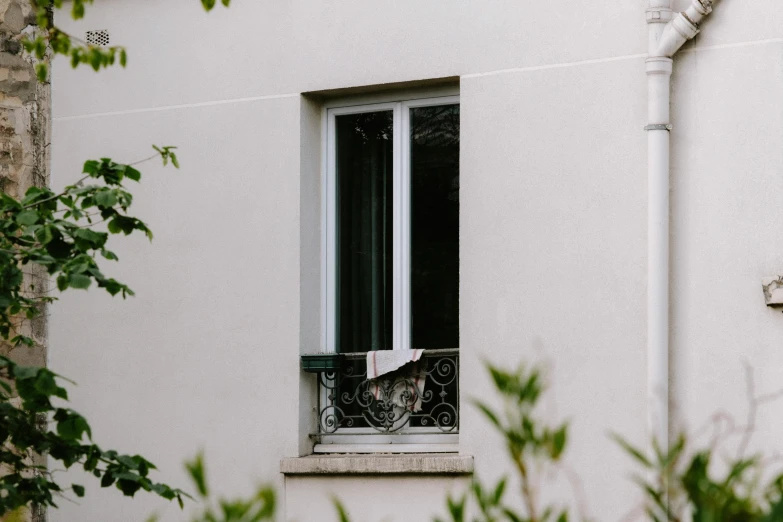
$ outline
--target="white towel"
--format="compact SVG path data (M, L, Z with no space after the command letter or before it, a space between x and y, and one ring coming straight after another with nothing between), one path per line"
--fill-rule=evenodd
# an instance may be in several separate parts
M426 375L426 361L417 362L422 357L423 349L415 349L413 350L383 350L367 352L367 379L372 381L383 375L394 371L411 362L418 363L411 366L408 378L394 383L391 389L392 397L389 398L395 406L415 412L421 411ZM370 382L369 390L378 401L380 398L381 386L374 382ZM409 401L409 385L411 381L415 387L415 399L412 405Z
M410 362L414 362L419 360L424 350L422 349L415 349L411 350L380 350L367 352L367 379L374 379L380 376L395 370Z

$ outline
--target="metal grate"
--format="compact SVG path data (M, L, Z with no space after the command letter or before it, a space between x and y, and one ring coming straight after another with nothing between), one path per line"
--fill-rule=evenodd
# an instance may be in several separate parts
M86 32L86 41L88 44L100 46L108 46L110 42L110 36L108 30L92 30Z
M458 433L459 421L459 351L455 349L425 350L423 355L426 377L424 390L419 390L411 376L401 372L390 374L374 381L367 381L365 353L347 354L342 366L338 371L326 371L318 374L320 403L318 418L319 433L314 435L335 435L356 433L358 429L366 434L386 434L411 432L422 433ZM414 412L414 405L418 400L421 405L420 410Z

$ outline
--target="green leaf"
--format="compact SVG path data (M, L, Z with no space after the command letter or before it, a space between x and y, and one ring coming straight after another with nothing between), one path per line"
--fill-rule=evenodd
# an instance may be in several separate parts
M566 444L567 440L567 425L564 425L553 434L552 443L552 451L551 455L552 459L557 460L562 454Z
M41 83L45 83L48 77L48 65L44 62L40 62L35 65L36 79Z
M118 260L118 257L111 251L105 249L101 249L101 254L105 259L110 260Z
M634 447L630 444L623 438L620 435L612 433L611 438L616 442L630 455L634 458L645 467L651 469L654 467L652 463L641 451Z
M72 9L72 17L76 20L83 18L85 13L85 9L82 0L75 0Z
M95 193L94 197L97 205L102 208L112 207L118 203L117 194L112 190L102 190Z
M48 226L44 226L35 232L35 237L41 244L45 245L53 240L53 236L52 227Z
M38 211L31 209L25 210L16 215L15 221L20 224L29 226L35 224L39 219L39 215Z
M41 370L41 368L36 367L14 366L13 369L13 373L14 377L18 380L22 380L29 379L36 377Z
M524 522L526 519L519 515L513 511L507 508L503 508L503 512L508 519L512 522Z
M92 279L88 276L81 274L71 274L69 280L69 284L71 288L78 289L88 289L92 282Z
M497 428L502 429L501 423L496 413L485 404L482 402L475 400L473 402L476 407L480 409L484 414Z
M69 285L69 278L62 274L58 276L56 281L57 283L58 290L61 292L66 291Z
M141 484L137 481L123 478L117 481L117 487L122 491L125 496L133 497L141 488Z
M186 469L195 485L198 493L202 498L206 498L209 494L206 482L203 455L204 454L200 453L191 461L185 463Z
M350 519L348 515L346 510L340 501L334 496L332 500L338 514L339 522L350 522Z
M85 489L82 485L72 484L72 488L77 497L84 497L85 493Z
M113 475L110 471L106 471L103 476L100 483L101 487L108 487L112 485L115 481L115 479Z
M113 220L108 223L107 229L113 234L116 234L122 232L122 228L119 223L115 220Z
M495 506L499 505L503 495L506 485L508 479L504 478L497 484L492 497L492 501Z
M89 160L85 162L83 169L83 173L90 174L88 175L93 175L97 173L101 162L94 160Z
M467 497L463 496L455 500L449 493L446 500L449 512L454 522L464 522L465 516L465 508Z
M91 430L85 418L74 412L66 412L63 410L59 411L66 414L60 415L60 419L54 418L58 421L57 428L57 433L67 440L80 441L85 433L91 438Z
M126 166L125 175L125 176L134 181L139 181L141 177L141 173L136 169L130 166Z
M134 470L138 468L138 463L131 457L127 455L121 455L117 457L117 461L129 468ZM119 475L118 478L122 478Z

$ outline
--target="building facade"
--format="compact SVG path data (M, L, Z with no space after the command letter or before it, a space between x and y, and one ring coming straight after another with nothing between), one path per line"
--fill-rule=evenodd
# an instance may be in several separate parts
M580 479L576 501L565 473L548 477L544 494L578 504L598 520L620 520L642 500L628 477L635 466L606 434L614 431L643 446L656 423L653 401L664 403L670 434L685 429L698 441L714 412L726 412L741 424L748 410L746 366L759 393L778 391L783 375L783 315L765 302L762 278L783 274L783 9L778 0L718 3L697 36L674 56L670 123L648 119L648 0L576 2L316 1L241 2L205 15L195 0L97 1L82 22L61 21L74 36L100 30L129 50L129 67L95 73L54 60L52 185L61 186L78 179L84 159L107 156L129 162L149 156L151 144L178 146L180 172L146 162L134 206L156 234L152 245L137 237L116 245L121 262L105 270L135 289L137 296L124 302L95 292L65 294L50 316L50 366L80 383L72 394L75 407L91 419L96 441L152 458L163 481L186 484L182 462L203 448L214 489L230 495L248 494L259 481L277 485L285 521L332 521L331 496L338 496L357 520L424 521L444 512L446 492L462 492L473 473L489 482L510 473L501 440L471 404L471 398L495 399L482 361L510 366L535 362L546 368L550 386L543 408L552 420L569 419L571 431L566 463ZM327 421L331 380L303 370L302 354L343 351L342 367L364 372L364 351L423 348L429 364L424 387L407 396L357 381L350 393L388 396L395 419L349 426L344 419L367 416L337 393L342 417ZM664 398L651 393L648 304L649 224L648 133L665 132L671 141L666 333ZM183 518L176 507L145 496L131 501L92 485L79 505L64 503L49 515L53 521L143 520L154 510L170 521ZM782 424L773 409L759 411L753 447L774 452ZM442 391L459 411L449 420L405 402L430 390ZM437 364L457 359L455 383L438 389ZM676 0L675 12L692 4ZM644 128L666 123L672 130Z

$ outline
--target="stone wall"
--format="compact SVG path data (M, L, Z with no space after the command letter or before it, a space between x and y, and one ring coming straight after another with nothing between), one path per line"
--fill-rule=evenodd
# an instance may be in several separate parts
M0 190L19 198L31 185L46 186L49 180L50 94L50 84L40 84L36 78L33 59L24 53L20 40L25 33L35 31L35 18L28 0L0 0ZM0 353L8 354L22 364L46 365L46 311L39 318L31 322L20 322L19 327L23 332L33 337L37 343L34 348L20 347L12 350L10 346L0 346ZM25 510L5 517L6 522L19 521L44 522L46 511L36 509L31 513ZM31 267L28 274L29 287L46 292L48 277L38 269Z
M49 172L50 97L50 84L40 84L36 79L33 59L24 52L19 39L26 33L35 31L35 18L28 0L0 0L0 189L15 197L21 196L31 185L44 186L48 184ZM14 357L24 364L45 365L46 330L45 319L43 314L40 319L21 327L37 341L39 345L36 349L19 348L13 352ZM30 280L38 290L45 289L47 279L31 271L29 276L39 281Z

